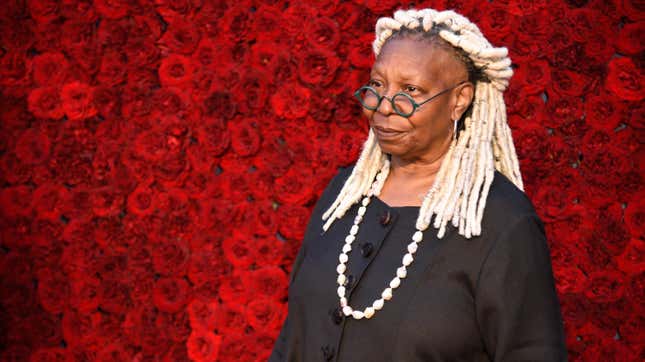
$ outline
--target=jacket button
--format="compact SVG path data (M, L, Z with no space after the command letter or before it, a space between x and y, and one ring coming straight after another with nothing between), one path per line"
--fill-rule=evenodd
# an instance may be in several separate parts
M391 214L389 210L385 211L380 217L380 220L379 220L382 226L385 226L389 224L391 220Z
M328 345L324 345L326 346L322 346L321 349L323 353L323 357L328 361L332 359L334 355L334 349Z
M342 321L344 317L344 315L340 307L338 307L330 311L331 320L336 324L340 324Z
M361 251L361 253L364 257L368 257L371 253L373 249L373 247L372 243L368 242L364 243L362 243L360 247Z
M347 289L351 289L353 285L354 281L354 277L353 275L349 275L348 274L346 284L345 286Z

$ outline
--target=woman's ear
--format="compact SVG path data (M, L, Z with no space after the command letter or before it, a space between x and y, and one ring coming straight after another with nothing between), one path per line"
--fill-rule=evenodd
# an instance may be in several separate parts
M472 101L474 96L474 86L471 82L467 82L457 88L456 96L455 101L451 115L451 119L460 119L464 112L466 112Z

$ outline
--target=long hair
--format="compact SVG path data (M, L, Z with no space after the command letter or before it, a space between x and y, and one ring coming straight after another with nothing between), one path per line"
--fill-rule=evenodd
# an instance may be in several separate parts
M376 24L376 38L373 43L373 51L377 57L387 40L405 33L421 33L439 39L455 48L458 55L467 56L465 65L472 64L480 75L474 80L469 68L469 79L475 83L475 96L470 108L462 117L462 130L457 138L453 139L432 185L421 205L416 227L420 230L426 230L435 214L433 226L438 229L437 238L443 237L448 222L458 229L459 234L467 238L481 234L481 222L489 189L496 169L506 176L522 191L523 185L516 153L506 115L506 109L502 93L507 87L513 72L507 48L494 48L483 35L477 26L461 15L449 10L439 12L433 9L415 10L397 10L393 18L385 17L379 19ZM389 159L381 150L371 128L360 155L350 176L345 182L336 199L322 217L326 221L323 226L324 231L337 219L341 218L363 196L367 194L376 175L381 169L386 178L389 171Z

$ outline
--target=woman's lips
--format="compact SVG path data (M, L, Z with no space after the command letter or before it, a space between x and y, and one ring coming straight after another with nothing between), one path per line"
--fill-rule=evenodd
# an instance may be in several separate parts
M377 136L381 139L395 138L403 133L402 131L399 131L391 129L379 127L373 127L374 130Z

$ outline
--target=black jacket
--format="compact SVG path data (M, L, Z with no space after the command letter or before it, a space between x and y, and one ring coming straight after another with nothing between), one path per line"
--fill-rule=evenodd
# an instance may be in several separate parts
M542 224L526 196L498 171L490 188L482 224L482 236L465 239L450 225L442 239L436 237L437 230L431 226L427 230L405 278L385 306L370 319L355 320L341 315L336 289L338 256L359 207L355 204L342 219L335 221L327 232L322 235L322 214L333 202L353 167L349 167L340 170L324 191L314 209L300 250L294 263L289 282L288 315L268 361L397 361L565 361L567 357L560 308L555 288L549 251ZM347 276L351 279L347 290L349 304L359 311L371 305L394 276L414 230L419 207L391 207L376 197L372 197L349 258Z

